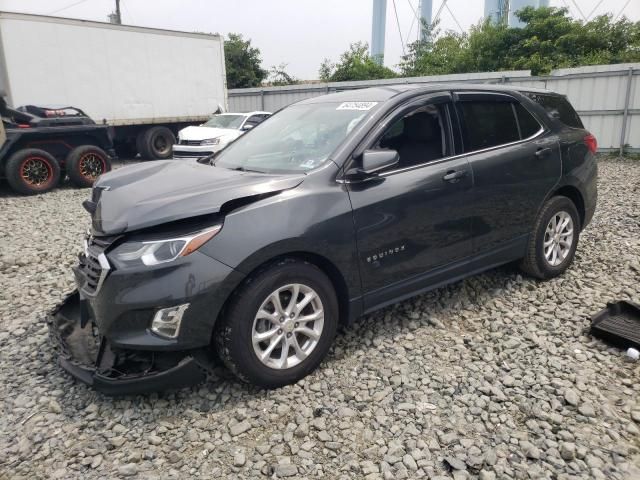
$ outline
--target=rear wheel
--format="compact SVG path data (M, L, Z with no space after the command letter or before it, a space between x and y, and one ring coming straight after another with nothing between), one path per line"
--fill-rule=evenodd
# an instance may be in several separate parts
M539 279L548 279L558 276L568 269L574 258L579 239L580 225L580 217L574 204L569 198L562 196L556 196L547 201L540 212L530 239L526 255L521 264L522 270Z
M139 134L136 144L139 152L143 158L152 159L166 159L171 157L172 153L172 147L176 142L176 138L169 128L161 126L157 126L149 129Z
M321 270L309 263L295 260L284 260L249 279L234 296L216 327L215 340L218 353L226 364L241 380L268 388L275 388L296 382L307 375L317 367L328 352L336 332L338 320L338 309L336 296L331 282Z
M56 159L44 150L36 149L25 149L17 152L12 155L7 162L5 172L8 182L13 189L17 192L28 195L47 192L58 184L60 177L60 168Z
M66 171L72 183L76 186L82 188L91 187L97 178L102 174L111 170L111 162L109 157L101 148L91 145L76 147L69 154L65 162Z

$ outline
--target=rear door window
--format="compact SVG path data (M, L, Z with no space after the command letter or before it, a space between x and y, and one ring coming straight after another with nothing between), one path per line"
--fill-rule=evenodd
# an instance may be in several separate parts
M466 132L466 151L474 151L518 141L520 137L512 103L508 101L494 101L488 100L479 100L463 101L458 104L463 118Z
M528 97L543 107L552 118L557 118L564 124L573 128L584 128L581 120L575 110L564 96L556 95L543 94L532 92L522 92Z

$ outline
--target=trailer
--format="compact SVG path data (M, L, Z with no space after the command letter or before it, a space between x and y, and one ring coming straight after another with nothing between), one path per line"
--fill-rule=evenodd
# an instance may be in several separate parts
M72 105L79 108L98 123L110 125L117 154L126 158L140 153L143 158L154 159L170 158L177 133L182 128L204 122L213 114L227 109L226 81L223 38L217 34L192 33L36 15L0 12L0 90L6 91L8 103L15 106L28 105Z

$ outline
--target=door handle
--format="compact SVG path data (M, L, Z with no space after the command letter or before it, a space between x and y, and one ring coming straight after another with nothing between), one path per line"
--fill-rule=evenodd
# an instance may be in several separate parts
M539 148L535 153L535 155L539 158L543 158L547 156L551 153L551 148Z
M467 175L467 171L462 170L460 171L450 170L442 177L444 181L451 183L455 183L459 182L461 178L465 177Z

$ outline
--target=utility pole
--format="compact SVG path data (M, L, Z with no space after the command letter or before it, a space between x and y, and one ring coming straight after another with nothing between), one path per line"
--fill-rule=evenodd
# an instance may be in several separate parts
M386 0L373 0L372 31L372 39L370 48L371 56L376 63L382 65L384 61L385 37L386 15Z
M110 23L117 24L122 24L122 21L120 7L120 0L115 0L115 12L108 15L108 16Z
M422 41L426 41L428 36L431 32L426 27L430 27L432 23L432 0L421 0L419 4L420 24L419 26L420 38Z
M508 0L502 0L501 11L501 16L500 20L503 25L507 26L509 25L509 21L510 1Z

